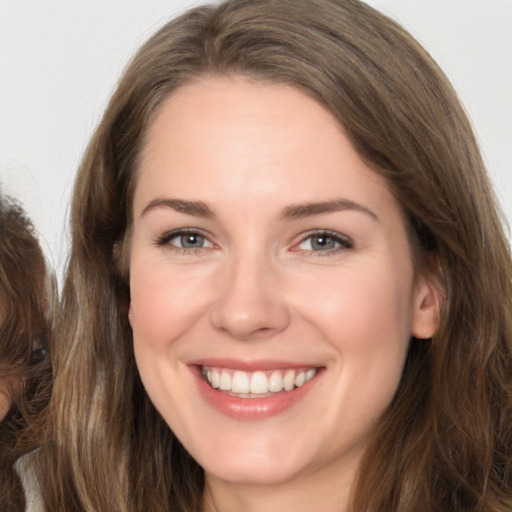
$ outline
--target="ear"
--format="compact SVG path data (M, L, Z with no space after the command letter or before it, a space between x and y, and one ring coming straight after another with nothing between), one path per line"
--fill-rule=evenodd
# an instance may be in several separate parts
M437 280L431 272L426 272L417 278L413 300L413 310L411 330L411 335L418 339L428 339L432 337L439 327L441 307L444 301L443 294Z
M128 282L129 278L129 270L130 256L131 244L132 230L131 226L128 226L125 233L121 239L115 241L112 248L112 259L121 278Z
M133 329L133 315L131 301L130 301L128 309L128 317L130 325Z

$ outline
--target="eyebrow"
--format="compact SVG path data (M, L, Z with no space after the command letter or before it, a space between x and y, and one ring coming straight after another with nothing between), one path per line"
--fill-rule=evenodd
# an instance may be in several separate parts
M144 209L141 214L141 217L153 210L163 208L168 208L180 213L182 213L197 217L212 218L214 214L213 210L205 203L201 201L191 201L179 199L165 198L158 198L151 201Z
M332 201L300 203L289 205L282 210L281 217L286 220L291 220L329 213L349 210L363 212L378 221L378 217L374 212L362 205L347 199L337 199ZM215 216L214 211L205 203L201 201L192 201L180 199L166 198L158 198L151 201L144 209L141 214L141 217L154 209L168 208L180 213L198 217L211 218Z
M358 211L366 214L378 221L379 219L375 213L366 207L350 200L346 199L336 199L331 201L319 202L301 203L287 206L283 211L281 215L283 219L296 219L329 213L349 210Z

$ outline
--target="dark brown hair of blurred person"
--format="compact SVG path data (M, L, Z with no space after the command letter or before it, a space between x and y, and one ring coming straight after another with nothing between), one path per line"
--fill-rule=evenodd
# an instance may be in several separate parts
M38 446L38 429L50 392L51 372L48 348L51 277L48 273L44 257L32 224L20 206L14 200L0 195L0 489L0 510L7 512L24 510L25 498L19 473L14 466L17 460Z

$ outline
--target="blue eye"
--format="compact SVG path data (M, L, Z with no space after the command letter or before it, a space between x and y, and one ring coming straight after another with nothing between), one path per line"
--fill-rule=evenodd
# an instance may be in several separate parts
M182 249L199 249L213 247L213 244L203 235L195 231L174 231L166 234L158 238L157 243L159 245L169 245L175 248Z
M175 237L169 241L174 245L176 245L182 248L194 248L203 247L206 241L205 237L196 233L185 233L187 234L182 234Z
M298 246L300 250L320 252L331 252L344 249L349 249L353 247L353 242L348 238L332 233L322 231L324 232L317 232L309 235L302 240Z

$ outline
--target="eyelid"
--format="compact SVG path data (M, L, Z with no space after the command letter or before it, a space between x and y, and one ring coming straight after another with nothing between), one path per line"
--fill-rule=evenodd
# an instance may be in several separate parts
M314 229L300 235L300 239L293 245L292 250L293 252L297 252L301 251L316 255L324 255L331 254L354 248L354 241L348 236L335 231L333 231L326 229ZM315 236L322 236L322 235L332 239L340 245L336 248L323 251L317 251L305 249L300 249L299 246L307 240Z
M350 237L339 232L326 229L314 229L307 232L300 234L297 242L293 243L291 250L293 252L302 252L317 255L325 255L347 250L353 248L354 242ZM165 246L175 251L179 251L186 253L208 249L216 246L210 234L199 228L180 228L178 229L170 230L162 234L157 236L154 242L156 246L160 247ZM174 238L188 234L192 234L201 236L208 242L209 246L205 247L189 248L184 248L168 243ZM329 238L338 244L338 247L324 250L302 249L299 246L307 240L315 236L324 236Z
M191 234L198 235L206 239L212 247L216 247L214 243L211 239L211 237L208 233L201 229L197 228L180 228L178 229L170 230L156 237L155 242L155 246L166 246L171 248L175 250L188 252L196 250L201 250L211 248L209 247L187 248L182 248L178 246L173 245L169 243L172 239L181 236Z

